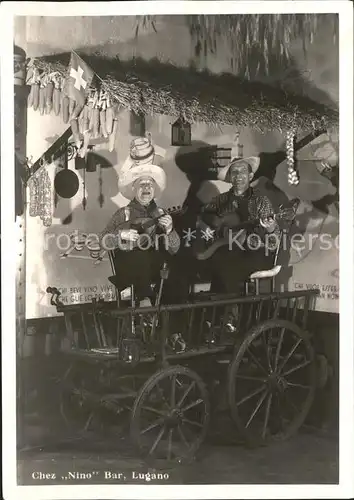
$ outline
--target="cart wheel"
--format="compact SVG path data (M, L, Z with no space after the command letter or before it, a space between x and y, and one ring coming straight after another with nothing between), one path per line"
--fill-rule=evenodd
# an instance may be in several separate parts
M142 453L145 458L164 459L180 462L193 458L205 438L207 432L210 414L208 393L205 385L200 377L194 372L187 368L179 366L171 366L156 373L147 380L140 390L133 407L131 422L131 437L134 444Z
M60 395L60 412L66 427L76 433L84 432L89 430L93 421L94 413L93 409L86 403L87 399L86 395L87 391L85 388L84 381L85 376L83 374L77 367L75 363L72 363L66 372L62 381L62 387Z
M270 441L287 439L296 432L306 419L313 401L316 384L316 375L314 351L312 347L307 334L296 325L288 321L275 319L264 322L252 328L241 345L230 366L229 372L228 395L232 417L243 437L251 444L265 444Z

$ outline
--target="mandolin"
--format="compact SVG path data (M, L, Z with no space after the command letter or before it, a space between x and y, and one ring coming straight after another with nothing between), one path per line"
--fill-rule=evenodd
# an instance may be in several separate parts
M145 244L144 237L145 236L147 242L149 238L154 238L156 232L156 225L161 217L165 215L175 216L183 214L186 209L179 206L174 206L167 209L158 208L157 211L159 215L152 217L144 217L132 219L121 225L119 229L135 229L141 237L139 239L139 244L143 249ZM137 247L137 242L123 241L122 239L119 243L119 250L126 251L130 251Z
M245 242L249 230L258 226L260 222L259 218L242 222L240 216L237 212L232 212L220 217L214 216L206 222L201 219L198 220L197 229L197 235L194 247L194 252L197 260L206 260L212 256L219 248L229 244L230 240L230 230L233 239L234 237L241 245ZM277 213L273 214L273 217L276 221L283 220L289 223L293 221L295 217L300 201L298 198L290 201L289 206L285 207L281 205Z

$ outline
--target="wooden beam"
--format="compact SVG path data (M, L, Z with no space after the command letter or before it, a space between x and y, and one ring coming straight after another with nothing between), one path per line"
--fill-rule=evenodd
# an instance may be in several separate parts
M53 158L58 151L60 151L63 145L67 143L72 134L70 125L65 131L46 151L33 165L30 170L29 174L29 178L37 172L44 164L53 162Z
M16 383L17 397L18 402L17 411L17 432L18 442L21 442L23 437L23 420L25 393L23 389L23 376L21 360L23 353L24 340L26 333L26 268L26 189L21 179L17 179L17 202L15 207L17 216L15 220L16 230L16 240L14 243L14 250L16 254L16 367L17 379ZM26 158L26 146L27 124L26 116L27 110L27 88L25 84L25 61L26 56L23 50L15 46L14 53L14 114L15 152L19 157ZM14 169L14 177L16 173Z

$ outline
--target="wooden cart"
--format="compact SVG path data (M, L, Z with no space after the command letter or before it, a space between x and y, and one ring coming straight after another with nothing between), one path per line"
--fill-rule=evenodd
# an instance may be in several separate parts
M103 301L74 305L61 305L57 289L50 289L53 295L52 301L64 315L70 348L64 354L70 358L70 365L62 382L61 399L61 413L71 429L82 431L99 422L106 427L110 422L114 427L119 422L129 422L131 439L135 447L146 457L181 461L193 457L207 436L210 420L222 396L226 396L232 419L245 440L255 445L288 438L298 430L308 415L314 396L316 386L315 357L311 334L306 329L308 310L313 307L316 290L260 294L249 293L242 297L216 295L205 293L191 295L188 302L182 305L165 305L139 308ZM172 319L175 314L181 314L185 322L183 333L186 345L175 348Z

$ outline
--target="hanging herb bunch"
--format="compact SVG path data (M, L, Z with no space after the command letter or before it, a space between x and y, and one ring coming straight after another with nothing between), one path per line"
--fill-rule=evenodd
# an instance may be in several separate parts
M189 30L194 46L195 55L198 59L205 58L210 54L217 54L219 49L223 51L227 50L230 55L230 64L233 70L247 78L251 78L261 74L265 75L270 72L272 62L276 62L278 68L287 68L291 62L290 49L291 42L296 39L302 40L305 53L321 23L330 19L333 39L335 43L338 36L338 17L332 14L254 14L220 15L184 15L185 23ZM156 32L156 16L138 16L136 35L142 30L151 28Z
M327 15L313 14L246 14L244 15L206 15L187 16L187 22L192 39L194 43L196 56L216 54L219 47L222 49L227 48L230 55L230 64L232 69L248 78L253 78L260 75L268 75L275 64L279 68L289 67L291 62L290 47L293 40L302 39L305 55L320 24ZM336 16L331 16L332 20L333 37L336 38L338 29Z

